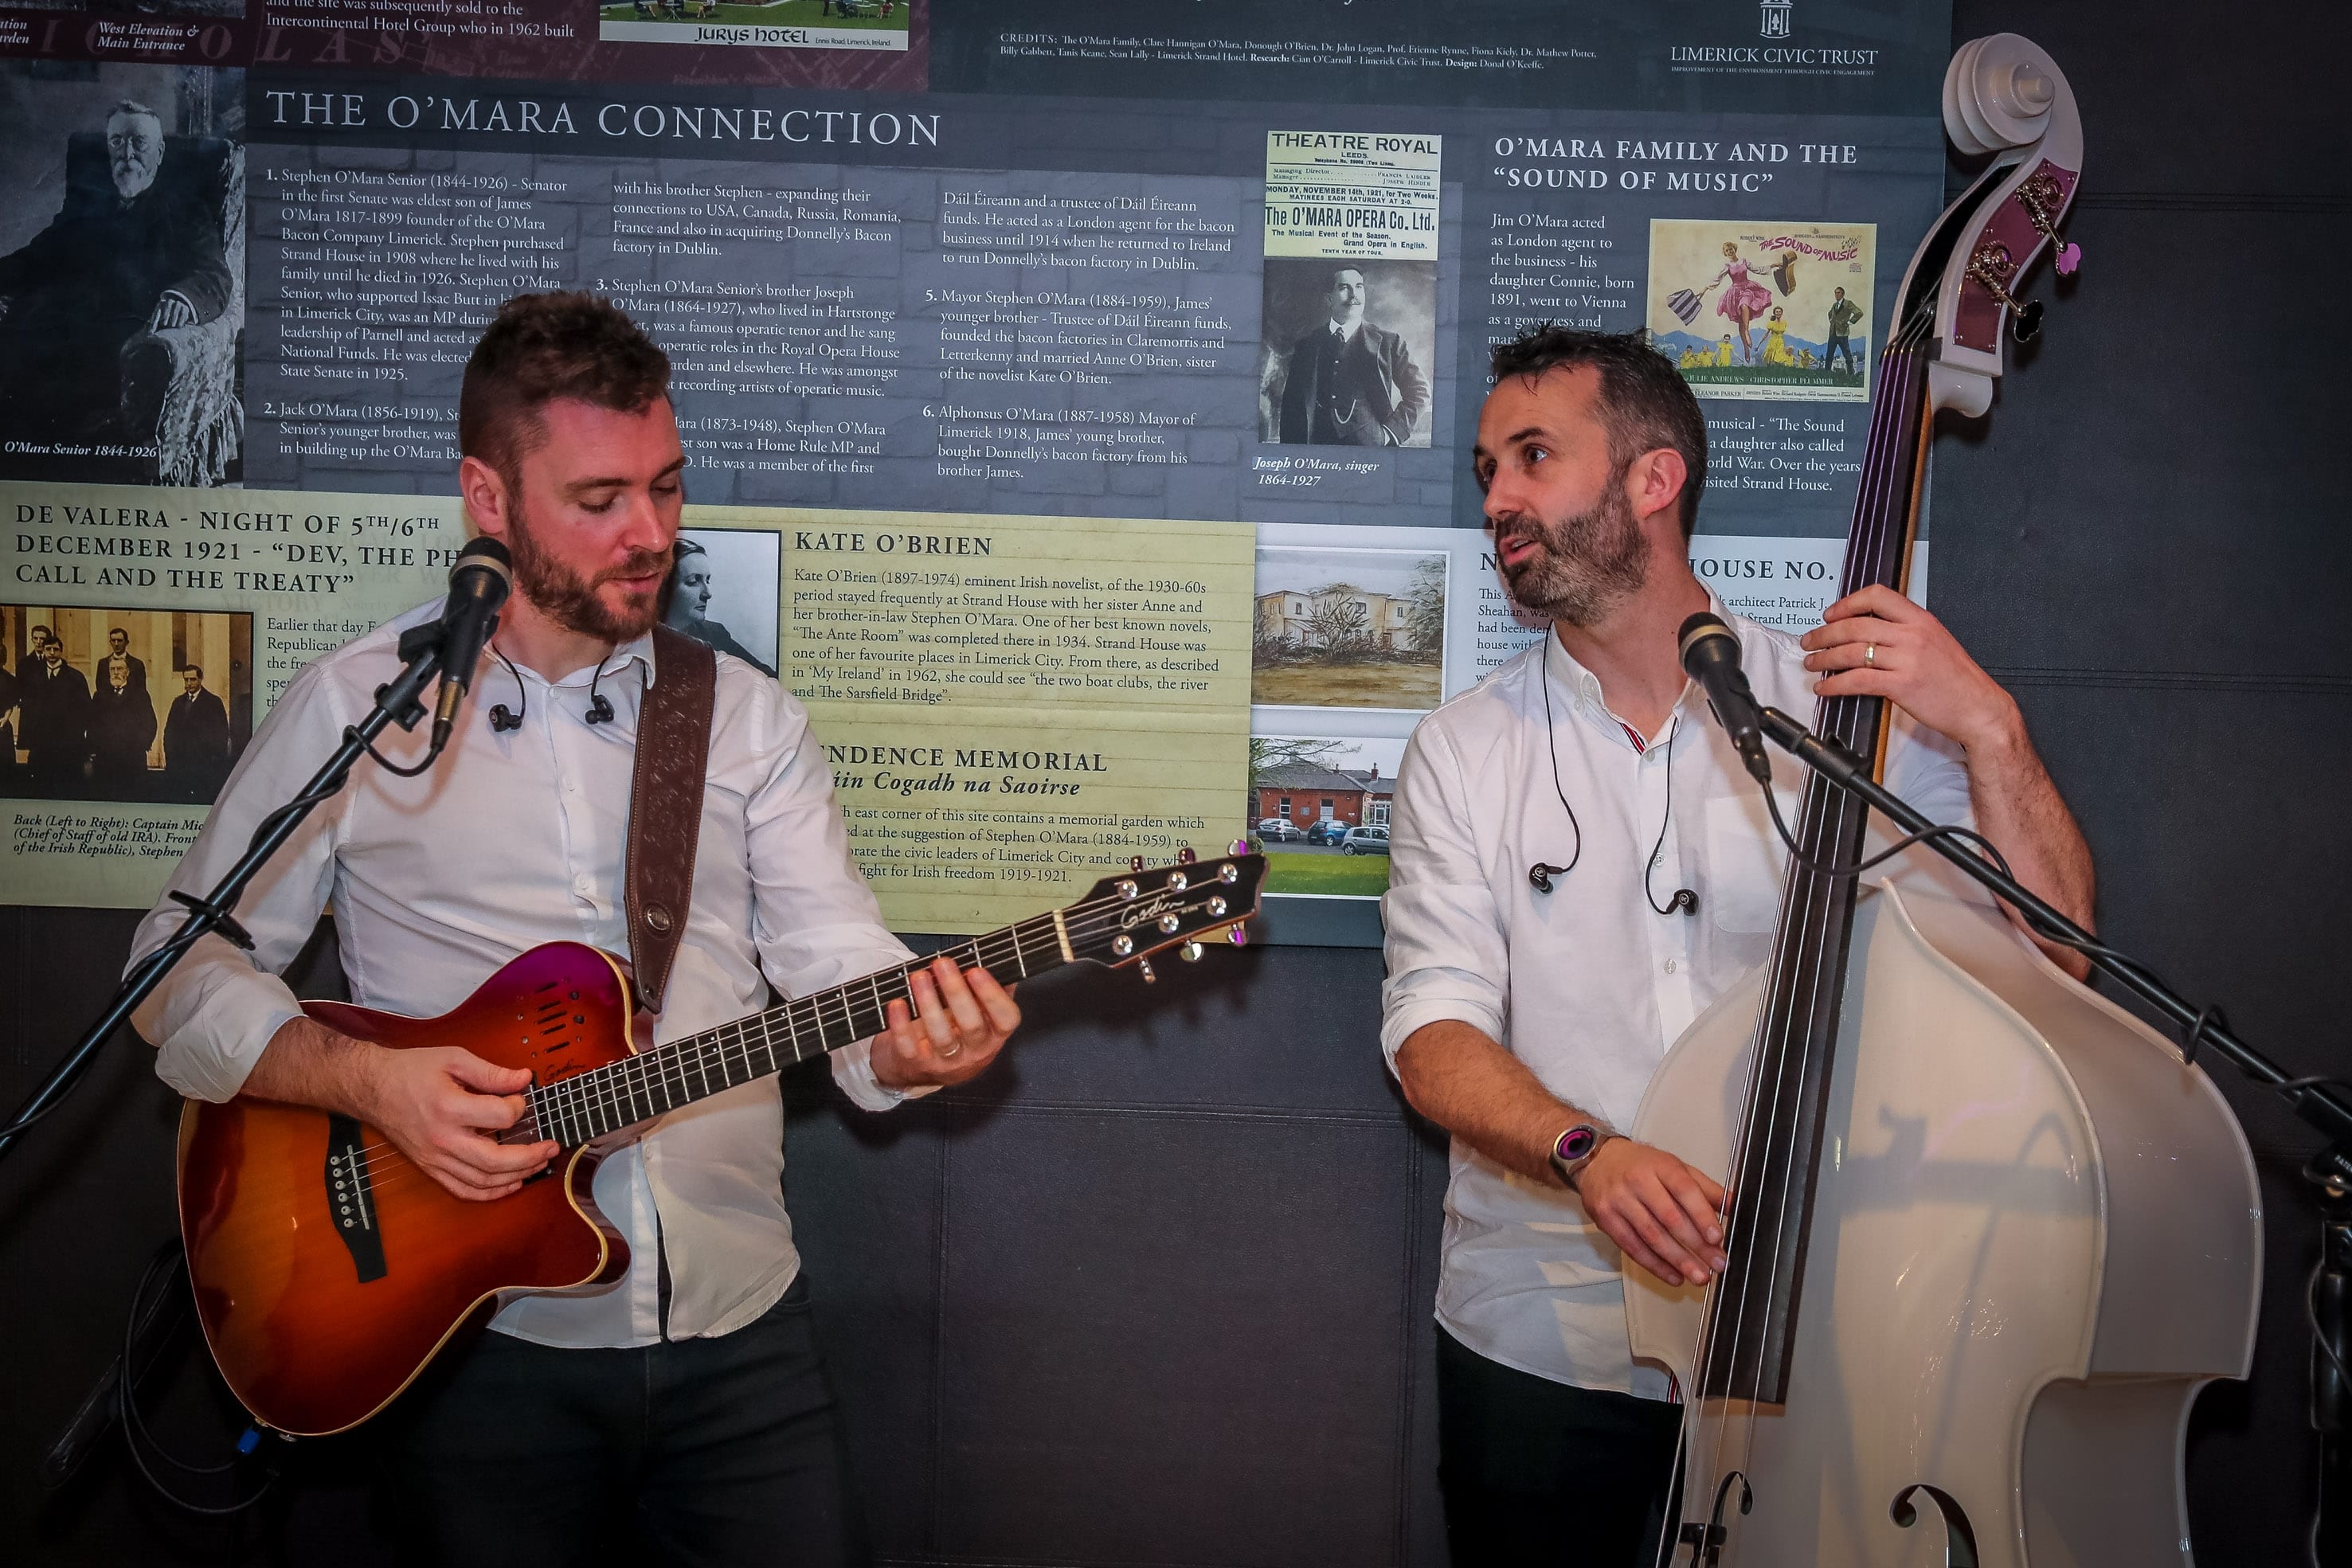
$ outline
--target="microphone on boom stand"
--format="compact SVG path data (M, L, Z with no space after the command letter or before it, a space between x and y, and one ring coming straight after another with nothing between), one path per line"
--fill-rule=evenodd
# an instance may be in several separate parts
M500 610L512 590L510 552L497 539L482 536L470 542L460 552L450 574L450 592L440 622L440 683L431 737L431 751L436 755L446 743L482 651L497 630Z
M1680 662L1688 675L1701 685L1714 711L1752 777L1769 787L1772 779L1769 761L1765 750L1760 709L1741 667L1741 649L1736 635L1721 617L1703 611L1685 620L1678 635Z

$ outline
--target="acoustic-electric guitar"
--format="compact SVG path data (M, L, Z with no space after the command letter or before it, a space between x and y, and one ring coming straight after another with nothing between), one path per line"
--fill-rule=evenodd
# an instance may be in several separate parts
M908 973L929 960L883 970L656 1049L622 961L586 945L555 942L510 960L452 1012L425 1020L327 1001L304 1004L308 1014L347 1034L396 1049L459 1045L494 1064L532 1071L520 1120L495 1136L510 1145L553 1139L563 1152L516 1194L484 1203L452 1197L373 1129L351 1118L249 1098L187 1103L179 1145L179 1214L197 1313L211 1350L233 1392L263 1425L289 1436L321 1436L352 1427L384 1408L455 1335L518 1295L592 1293L618 1281L629 1262L626 1243L593 1206L591 1180L599 1160L667 1113L880 1032L887 1001L910 998ZM1069 964L1140 965L1169 946L1197 959L1205 936L1241 938L1240 921L1255 914L1265 862L1254 852L1197 862L1188 850L1180 864L1102 879L1078 902L943 950L963 968L982 967L1007 985Z

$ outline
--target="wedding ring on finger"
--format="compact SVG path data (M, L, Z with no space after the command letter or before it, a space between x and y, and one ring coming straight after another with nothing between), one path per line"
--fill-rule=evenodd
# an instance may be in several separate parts
M1863 661L1865 667L1874 667L1875 643L1866 643L1864 654Z
M960 1054L962 1048L960 1042L950 1044L938 1050L937 1054L943 1059L952 1058Z

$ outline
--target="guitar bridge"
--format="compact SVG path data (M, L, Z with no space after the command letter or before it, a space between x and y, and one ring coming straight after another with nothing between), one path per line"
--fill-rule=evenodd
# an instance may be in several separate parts
M388 1273L371 1182L362 1124L348 1116L337 1114L329 1116L328 1155L324 1172L330 1207L340 1237L352 1259L359 1282L365 1283L385 1277Z

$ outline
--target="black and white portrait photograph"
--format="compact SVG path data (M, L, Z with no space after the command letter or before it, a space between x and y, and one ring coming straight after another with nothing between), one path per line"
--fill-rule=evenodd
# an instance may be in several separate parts
M1270 444L1380 447L1428 447L1433 425L1431 368L1435 359L1436 262L1269 257L1265 261L1263 336L1260 355L1260 440Z
M212 804L253 729L252 614L0 604L0 797L200 805Z
M0 68L0 187L27 195L0 207L0 478L198 486L241 480L243 419L237 363L244 319L243 72L196 68L13 62Z
M665 591L665 623L722 653L741 658L772 678L779 668L778 622L781 590L782 535L772 530L683 530L677 539L671 577Z

